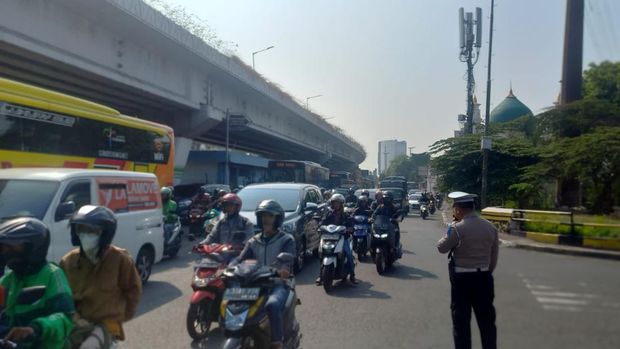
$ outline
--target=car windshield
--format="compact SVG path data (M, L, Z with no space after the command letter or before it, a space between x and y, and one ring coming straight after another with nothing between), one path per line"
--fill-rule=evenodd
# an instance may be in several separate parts
M254 188L249 187L241 190L238 194L242 201L242 211L254 211L260 202L264 200L275 200L281 205L286 212L296 212L300 202L300 193L299 189L279 189L267 187Z
M421 195L419 194L411 194L408 199L411 200L419 200L421 197Z
M0 220L3 220L18 216L31 216L39 219L43 218L52 199L57 190L59 183L54 181L41 181L29 180L7 179L0 179Z

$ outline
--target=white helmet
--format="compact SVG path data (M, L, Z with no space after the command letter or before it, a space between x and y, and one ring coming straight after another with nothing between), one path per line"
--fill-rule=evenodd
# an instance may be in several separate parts
M335 201L339 201L342 205L343 204L345 203L345 199L343 195L338 193L331 195L330 201L329 199L330 204Z

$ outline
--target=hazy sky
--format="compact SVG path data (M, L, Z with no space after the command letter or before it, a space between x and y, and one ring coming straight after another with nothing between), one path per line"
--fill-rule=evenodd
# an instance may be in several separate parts
M387 139L405 140L417 152L426 151L433 142L451 136L458 125L456 116L465 112L465 64L459 61L458 22L458 7L473 12L476 6L482 7L484 19L484 40L480 60L475 68L476 92L484 114L490 1L455 0L166 0L171 4L180 5L205 20L217 33L220 38L238 44L237 54L251 65L253 52L274 44L275 49L256 55L256 70L301 100L318 93L324 96L310 101L311 109L327 117L364 145L368 154L360 168L373 169L377 167L377 141ZM536 113L553 104L559 94L566 0L496 0L491 108L501 102L507 94L511 80L515 95ZM586 0L586 32L584 36L584 64L605 59L620 60L620 21L614 21L620 14L620 0Z

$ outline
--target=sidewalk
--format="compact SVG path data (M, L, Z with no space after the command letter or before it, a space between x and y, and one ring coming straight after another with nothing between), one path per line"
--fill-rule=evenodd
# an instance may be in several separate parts
M583 247L545 243L539 242L523 237L500 232L499 235L500 242L502 246L523 249L545 252L599 258L620 260L620 251L615 251L605 250ZM451 217L446 216L449 214L447 210L441 210L443 220L446 224L451 222Z

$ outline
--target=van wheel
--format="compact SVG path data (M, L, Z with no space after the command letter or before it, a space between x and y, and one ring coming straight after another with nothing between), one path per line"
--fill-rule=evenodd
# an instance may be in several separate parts
M136 267L139 275L142 281L142 285L146 283L150 277L154 261L154 257L152 251L146 247L142 247L139 251L136 262Z

